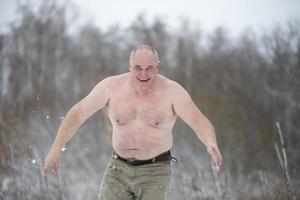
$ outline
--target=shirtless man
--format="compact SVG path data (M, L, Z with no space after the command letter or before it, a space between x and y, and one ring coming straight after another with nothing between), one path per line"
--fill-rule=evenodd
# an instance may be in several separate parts
M177 116L184 120L195 132L200 140L204 143L216 166L218 171L222 163L222 157L218 147L213 127L208 120L195 105L186 90L179 84L161 75L158 75L159 65L159 58L156 50L150 46L146 45L141 45L131 51L129 63L129 72L106 78L98 83L92 91L84 98L73 106L68 113L60 126L55 140L48 155L45 160L44 169L45 175L50 170L57 170L58 165L60 158L60 150L78 129L82 123L98 110L106 107L113 129L112 138L112 142L114 153L110 159L105 173L99 195L99 199L106 200L140 199L144 200L149 199L162 200L167 199L167 194L170 186L171 178L171 166L170 161L172 158L170 151L172 147L172 129L176 120Z

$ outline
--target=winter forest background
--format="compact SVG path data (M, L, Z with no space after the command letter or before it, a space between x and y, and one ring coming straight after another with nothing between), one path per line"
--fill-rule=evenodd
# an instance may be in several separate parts
M300 199L300 158L299 154L300 144L300 25L299 21L289 21L282 25L278 25L261 33L256 33L249 28L234 38L225 27L219 27L211 32L207 32L190 23L188 19L183 19L178 27L170 27L160 18L149 20L141 15L126 29L116 25L104 30L90 23L83 24L74 34L74 23L78 19L76 8L70 3L58 4L54 1L45 1L35 10L30 5L18 4L18 20L11 24L8 33L0 33L0 199L96 199L107 161L112 152L111 143L111 126L103 110L89 118L67 145L62 157L59 174L50 176L46 179L41 176L40 171L43 161L53 141L60 123L69 109L89 92L102 78L128 71L129 52L135 45L143 43L150 44L158 50L161 62L160 73L178 82L188 90L196 104L214 125L224 160L222 172L219 176L212 170L210 160L205 148L197 139L192 130L178 118L174 130L174 142L173 153L179 161L173 165L173 183L170 200L196 199Z

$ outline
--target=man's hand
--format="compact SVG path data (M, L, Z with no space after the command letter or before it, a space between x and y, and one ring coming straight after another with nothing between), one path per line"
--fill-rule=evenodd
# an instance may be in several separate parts
M57 171L60 159L60 152L59 150L55 151L56 150L50 150L50 151L45 160L43 170L43 175L46 176L49 170L55 172L53 173L57 173Z
M211 144L207 146L207 150L215 164L216 170L218 173L220 170L220 168L222 164L222 156L219 150L217 145L215 144Z

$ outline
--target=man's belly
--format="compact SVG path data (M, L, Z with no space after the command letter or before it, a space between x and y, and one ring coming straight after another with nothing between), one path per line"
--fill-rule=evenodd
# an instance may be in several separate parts
M146 126L140 127L139 128L127 126L120 126L113 129L112 142L113 148L116 153L125 158L135 158L140 160L144 160L152 158L162 153L171 149L173 143L172 138L171 130L169 131L165 129L159 129Z

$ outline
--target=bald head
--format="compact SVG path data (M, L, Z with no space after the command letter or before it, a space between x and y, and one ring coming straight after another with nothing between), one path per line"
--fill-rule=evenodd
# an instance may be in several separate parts
M159 63L159 57L157 52L155 48L154 48L149 45L147 45L143 44L143 45L138 46L133 49L130 54L130 63L131 63L136 54L143 53L149 54L150 57L151 53L154 59L155 59L156 63Z

